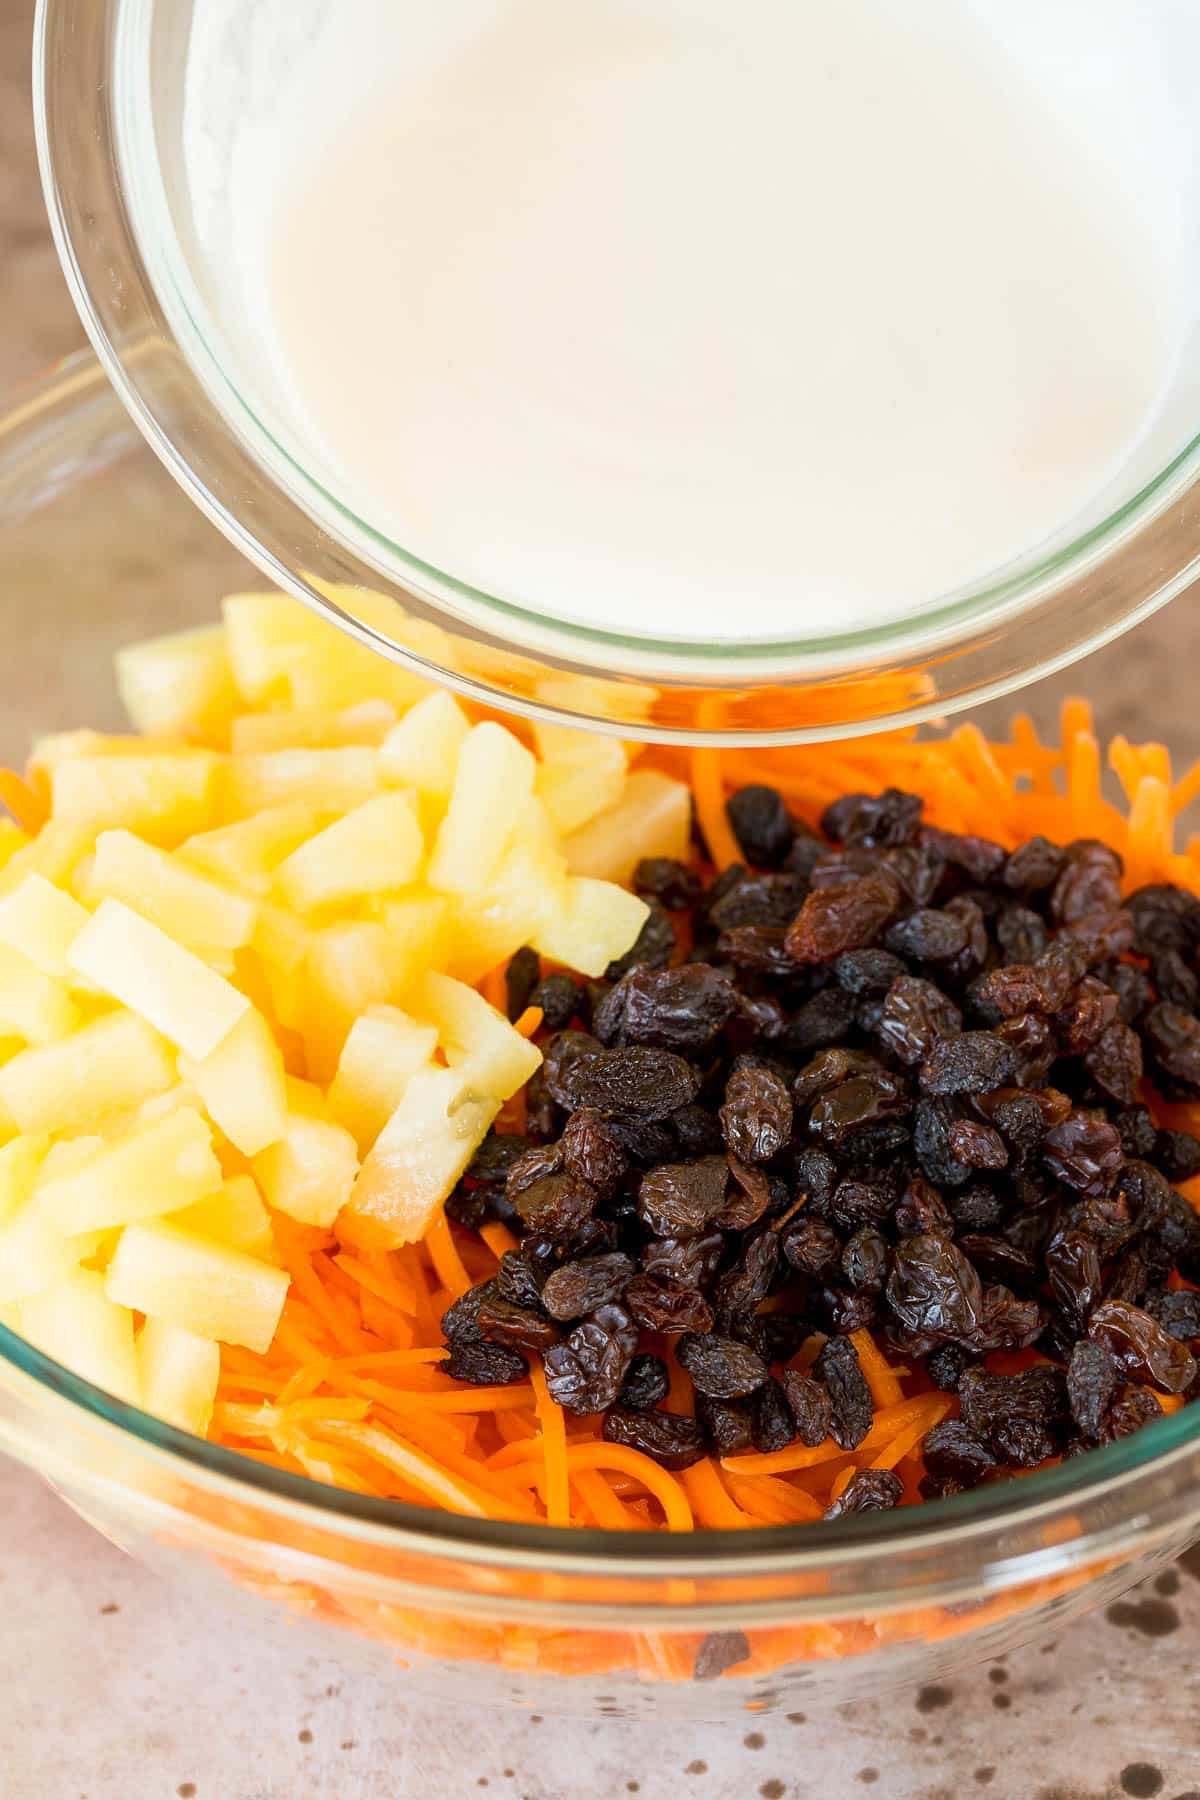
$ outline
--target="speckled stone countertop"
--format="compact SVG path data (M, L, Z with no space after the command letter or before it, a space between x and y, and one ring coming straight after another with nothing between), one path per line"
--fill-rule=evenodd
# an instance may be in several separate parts
M589 1724L406 1707L394 1676L352 1674L286 1640L250 1652L216 1596L207 1612L182 1599L82 1524L32 1475L0 1463L0 1795L5 1800L452 1800L620 1800L866 1800L1200 1800L1200 1740L1193 1659L1200 1648L1200 1552L1101 1614L1048 1641L934 1686L847 1706L720 1727ZM33 0L0 0L0 394L83 342L46 230L33 158L28 66ZM1200 631L1194 595L1089 663L1086 680L1106 729L1165 737L1182 756L1200 754L1200 726L1192 682ZM1048 717L1065 685L1061 680L1030 696L1035 712Z

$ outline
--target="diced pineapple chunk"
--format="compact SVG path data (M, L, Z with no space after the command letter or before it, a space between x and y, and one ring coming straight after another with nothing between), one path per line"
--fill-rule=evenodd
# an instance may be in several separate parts
M135 1341L142 1407L165 1422L203 1437L210 1423L220 1372L220 1350L215 1341L194 1334L165 1319L148 1317Z
M435 1025L447 1060L474 1089L502 1100L509 1099L531 1076L543 1061L539 1049L513 1029L513 1025L472 987L431 970L411 989L410 1002L415 1012Z
M174 1060L162 1038L142 1019L125 1011L104 1015L64 1039L24 1051L0 1068L0 1102L23 1132L51 1132L83 1128L110 1112L167 1090L175 1084Z
M565 903L565 876L560 855L518 839L509 847L488 889L460 901L449 940L447 966L452 974L468 983L480 979L526 944L532 944Z
M225 797L229 819L240 820L262 811L298 802L316 810L338 814L362 803L379 790L378 752L368 747L355 746L338 748L295 749L231 756L227 769Z
M0 873L0 895L9 895L19 888L30 874L38 874L52 884L68 884L81 859L90 852L94 834L86 826L51 818L38 834L10 857Z
M206 1058L195 1060L180 1058L180 1076L197 1091L210 1118L241 1154L252 1157L282 1138L288 1119L283 1056L264 1016L251 1006L228 1034Z
M313 708L245 714L232 720L231 748L234 753L259 753L283 749L343 747L357 745L379 747L396 723L396 709L384 699L369 699L341 709Z
M402 887L415 878L424 855L424 846L411 797L403 792L377 795L336 821L291 854L278 869L279 890L294 909L305 912Z
M453 788L459 755L470 728L465 714L455 698L443 690L436 690L418 702L392 730L384 741L380 756L380 770L383 779L392 786L409 787L441 797L448 797Z
M119 900L153 923L179 944L203 954L212 948L234 950L250 942L257 911L253 902L188 867L178 856L154 848L127 831L110 831L98 835L93 863L86 884L86 897L92 903L108 898Z
M228 597L223 605L235 675L242 694L253 703L288 701L295 707L342 707L379 695L401 706L419 698L428 684L407 670L389 662L289 596L278 593L248 593ZM404 615L395 601L367 590L327 586L323 589L338 607L392 636L404 625Z
M370 1248L389 1248L420 1239L442 1203L459 1180L499 1110L500 1102L471 1088L462 1070L429 1066L414 1073L397 1108L362 1165L349 1201L338 1219L338 1234L346 1241Z
M168 848L215 824L216 789L220 760L214 753L195 748L116 755L102 753L65 758L56 764L51 774L53 819L58 822L87 828L91 833L122 826Z
M448 949L452 931L451 904L445 896L432 894L418 886L399 894L383 898L373 908L387 935L388 953L394 988L399 992L426 966L440 966Z
M30 840L27 834L16 824L15 820L5 817L0 817L0 871L19 850L27 846Z
M118 690L126 710L137 731L151 735L196 736L210 743L221 739L239 702L222 626L209 626L151 639L119 650L115 659Z
M309 1073L323 1085L332 1079L344 1044L355 1019L371 1006L387 1001L393 996L397 966L395 953L386 928L371 921L350 921L315 932L305 963L303 1013L299 1028L304 1038Z
M0 942L21 953L47 975L60 979L68 976L67 951L89 916L85 908L68 894L36 872L30 872L13 891L0 899Z
M542 800L557 831L564 833L572 832L594 816L616 804L622 794L629 762L624 744L615 737L578 731L566 727L537 723L534 728L540 759L535 782L535 793Z
M228 1178L217 1192L171 1215L171 1222L186 1231L242 1251L253 1256L271 1258L274 1254L274 1244L268 1212L253 1176L240 1174Z
M462 744L447 812L440 826L430 863L429 882L434 889L459 895L471 895L488 886L526 800L531 796L536 767L535 760L510 732L488 720L472 728Z
M196 1110L181 1108L125 1137L100 1144L77 1168L61 1171L47 1163L36 1188L38 1203L59 1231L67 1237L123 1225L186 1205L218 1190L222 1182L222 1171L213 1150L210 1129Z
M646 902L609 882L574 876L567 881L561 907L553 913L530 941L539 953L595 979L602 975L610 962L623 956L636 940L649 913Z
M628 883L639 860L650 857L686 858L690 839L691 801L686 785L656 771L636 769L629 775L620 799L608 811L599 814L566 838L563 846L571 874Z
M107 898L73 943L68 958L72 969L140 1015L193 1059L200 1060L216 1048L248 1010L249 1001L228 982L158 928L119 901Z
M131 1311L106 1294L104 1277L94 1270L76 1269L60 1282L23 1302L21 1309L21 1333L39 1349L81 1377L134 1406L141 1402Z
M129 1226L123 1231L107 1273L106 1292L113 1302L171 1322L199 1336L242 1345L261 1355L270 1347L287 1292L290 1277L277 1267L159 1220Z
M437 1027L419 1022L396 1008L376 1005L355 1021L344 1045L328 1098L329 1113L354 1136L362 1152L369 1149L398 1105L413 1072L431 1061L437 1042Z
M305 655L314 631L319 630L320 621L291 597L281 592L247 592L227 596L222 604L228 651L236 683L243 699L254 705L290 697L290 672L295 663Z
M349 1196L359 1167L357 1148L351 1133L338 1124L301 1115L291 1116L281 1141L254 1158L254 1171L269 1205L306 1225L330 1226Z
M0 1305L23 1301L50 1288L67 1278L78 1265L83 1247L73 1245L58 1231L31 1193L0 1226Z
M38 1174L49 1147L49 1140L43 1134L20 1135L0 1147L0 1224L13 1217L32 1195Z
M80 1023L78 1010L62 983L47 975L24 955L0 942L0 1036L16 1036L31 1044L45 1044L66 1036Z
M177 856L249 894L268 894L277 867L291 852L321 829L329 814L299 802L268 808L250 818L191 837L180 846Z

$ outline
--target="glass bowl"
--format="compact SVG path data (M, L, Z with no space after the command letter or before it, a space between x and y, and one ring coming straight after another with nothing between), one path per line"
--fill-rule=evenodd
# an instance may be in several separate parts
M325 490L254 399L254 367L239 367L194 227L182 138L191 0L39 0L35 58L39 148L52 225L76 303L109 376L152 447L213 522L266 574L368 644L501 708L665 742L803 742L942 715L1008 691L1101 645L1186 588L1200 567L1200 330L1183 348L1166 425L1103 506L1021 561L996 572L979 589L932 596L916 617L865 630L775 644L664 642L556 623L457 580L380 537ZM1158 57L1165 98L1154 122L1169 134L1189 263L1199 262L1194 115L1187 101L1200 67L1200 31L1186 9L1156 2L1151 30L1139 30L1139 47ZM1088 0L1061 0L1053 30L1088 41ZM247 0L237 24L251 30L262 0Z
M352 1496L196 1440L102 1394L0 1327L0 1449L32 1466L104 1534L181 1584L225 1584L230 1608L244 1607L255 1631L288 1621L326 1632L325 1644L390 1662L408 1691L462 1695L464 1677L475 1700L576 1713L719 1717L750 1708L788 1708L819 1692L840 1699L993 1656L1071 1614L1105 1602L1200 1535L1200 1407L1187 1408L1116 1445L1027 1478L939 1504L814 1527L762 1528L751 1533L625 1534L500 1525ZM222 593L244 586L251 572L148 452L94 361L70 362L0 420L0 590L7 600L8 648L0 673L0 761L19 760L36 731L119 722L110 657L124 641L209 620Z

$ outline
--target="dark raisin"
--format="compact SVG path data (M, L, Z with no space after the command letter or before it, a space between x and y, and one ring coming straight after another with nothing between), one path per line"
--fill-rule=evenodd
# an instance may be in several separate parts
M1013 1048L994 1032L970 1031L934 1043L921 1067L921 1085L931 1095L976 1094L1011 1084L1016 1080L1018 1063Z
M714 1317L711 1305L694 1285L684 1285L669 1276L644 1272L633 1277L625 1289L624 1304L641 1327L668 1335L705 1332L711 1329Z
M506 1010L510 1021L517 1020L529 1004L540 977L540 960L536 952L526 945L515 952L507 964L505 972Z
M1118 963L1104 968L1103 977L1110 988L1117 994L1119 1015L1122 1022L1130 1026L1134 1025L1151 1002L1153 995L1149 980L1143 970L1129 963Z
M473 1385L505 1385L524 1379L528 1372L526 1361L517 1351L496 1343L451 1342L449 1356L439 1366L443 1372L453 1379Z
M786 941L789 952L801 963L831 962L844 952L869 946L900 909L900 887L891 876L878 874L859 878L839 886L810 892L788 930Z
M752 1420L752 1443L756 1451L767 1454L786 1448L796 1436L792 1414L782 1386L776 1379L769 1377L757 1391L751 1400Z
M638 1333L628 1313L618 1305L606 1305L573 1329L566 1340L547 1352L544 1361L547 1388L554 1401L566 1410L583 1415L605 1411L614 1404L637 1347Z
M815 1448L823 1444L830 1435L833 1413L829 1392L819 1381L794 1369L785 1369L779 1378L792 1416L796 1435L805 1447Z
M657 1356L643 1353L634 1356L622 1384L618 1398L618 1405L626 1410L643 1411L657 1406L666 1398L671 1380L666 1364Z
M1060 1444L1066 1408L1065 1380L1061 1371L1044 1363L1014 1375L990 1374L977 1367L965 1372L958 1387L963 1423L984 1442L999 1459L1020 1468L1034 1468L1054 1454Z
M923 1455L929 1474L941 1483L953 1483L955 1492L978 1486L996 1467L995 1459L985 1443L959 1421L947 1420L933 1427L923 1441Z
M786 927L778 925L740 925L722 932L717 942L717 953L742 971L788 981L799 975L803 967L793 959L785 944Z
M729 1457L747 1452L753 1448L753 1426L751 1405L745 1401L718 1401L697 1395L697 1416L713 1449L719 1457Z
M609 1121L611 1128L632 1162L643 1168L671 1160L676 1152L676 1137L668 1122L639 1118L614 1116Z
M890 1510L898 1505L903 1493L903 1484L893 1470L868 1468L859 1470L853 1475L841 1494L825 1511L823 1516L825 1520L835 1520L857 1514Z
M481 1304L477 1317L480 1334L486 1342L504 1345L512 1349L544 1351L559 1341L561 1335L556 1326L541 1310L513 1303L497 1292Z
M723 1136L717 1115L696 1103L682 1108L671 1117L670 1123L681 1149L687 1157L695 1158L720 1153L723 1147Z
M1002 1137L994 1128L973 1119L965 1118L951 1122L948 1133L948 1141L951 1152L957 1159L971 1169L998 1170L1007 1166L1008 1152Z
M886 947L895 953L920 963L938 963L950 961L967 946L967 928L962 919L947 911L934 908L923 908L915 910L893 924L886 933Z
M1027 1289L1036 1286L1039 1278L1039 1264L1032 1253L998 1235L976 1232L965 1232L957 1238L958 1247L980 1272L992 1280L1001 1281L1012 1287Z
M718 1230L712 1230L690 1238L667 1237L647 1240L641 1251L641 1262L644 1273L663 1277L683 1287L706 1287L715 1274L725 1247L724 1234Z
M1067 1371L1067 1395L1071 1415L1083 1437L1093 1441L1100 1440L1110 1404L1118 1383L1118 1370L1112 1355L1103 1344L1084 1338L1073 1345Z
M1074 1109L1064 1120L1047 1131L1043 1141L1043 1155L1045 1163L1055 1177L1085 1196L1099 1198L1112 1191L1125 1160L1118 1132L1101 1114Z
M731 1668L748 1659L751 1653L749 1641L743 1632L737 1629L706 1633L697 1652L693 1668L693 1679L698 1682L715 1679Z
M809 1114L808 1131L827 1148L836 1152L854 1152L859 1155L882 1154L903 1144L910 1133L904 1117L912 1110L911 1098L896 1080L882 1074L850 1078L814 1102Z
M906 976L905 966L901 959L885 949L866 948L843 953L833 964L833 973L839 985L847 992L856 997L886 994L896 980Z
M818 1278L826 1276L839 1266L842 1245L838 1235L826 1221L816 1217L802 1215L785 1229L782 1235L783 1252L789 1263L801 1273Z
M962 1030L962 1013L953 1001L932 983L920 977L903 975L895 981L885 997L879 1021L878 1033L884 1048L907 1064L923 1063L940 1040L958 1037Z
M1066 863L1066 854L1062 849L1040 836L1034 836L1008 856L1003 875L1004 885L1013 892L1028 894L1044 891L1055 884Z
M978 1272L952 1240L930 1234L905 1238L896 1247L886 1289L887 1302L902 1341L919 1351L951 1339L969 1342L977 1331L983 1308L982 1288Z
M778 1233L768 1227L746 1242L736 1263L722 1275L713 1292L713 1300L722 1321L731 1321L752 1313L767 1296L779 1267L781 1253Z
M1057 1042L1053 1028L1046 1019L1033 1012L1000 1022L993 1035L1012 1052L1014 1077L1018 1084L1028 1087L1036 1087L1046 1079L1057 1055Z
M570 976L558 972L540 979L530 992L529 1004L541 1007L543 1014L543 1024L546 1029L555 1032L564 1030L578 1013L580 1002L580 988Z
M658 1411L641 1411L615 1406L605 1417L601 1434L605 1441L634 1448L665 1468L676 1471L688 1468L705 1456L704 1432L698 1421L691 1417Z
M926 1372L934 1386L944 1392L956 1392L966 1369L972 1366L972 1360L968 1353L958 1345L952 1343L939 1346L928 1353L925 1362Z
M919 831L923 805L919 797L888 787L880 795L848 794L827 807L821 819L821 830L833 841L854 847L875 848L915 843Z
M888 1263L888 1244L877 1228L867 1225L855 1230L842 1251L841 1270L847 1285L857 1291L880 1292L886 1278Z
M700 1073L682 1058L666 1050L644 1047L595 1051L574 1056L554 1076L552 1086L554 1097L569 1110L590 1106L605 1114L630 1115L637 1120L661 1121L696 1098L700 1085Z
M1134 921L1136 950L1143 955L1151 955L1171 948L1187 956L1200 946L1200 899L1184 890L1168 884L1154 884L1140 889L1130 896L1127 905Z
M646 902L649 909L648 915L634 944L624 955L610 963L605 972L607 979L615 982L635 968L661 969L666 966L676 949L676 939L674 927L666 910L658 900L651 899Z
M1200 1138L1182 1131L1163 1130L1158 1133L1151 1149L1131 1151L1132 1155L1152 1156L1166 1178L1173 1183L1187 1182L1200 1173Z
M846 1178L837 1185L831 1203L831 1217L845 1231L855 1231L863 1223L878 1223L886 1219L897 1202L894 1182L869 1176Z
M729 1177L728 1165L724 1156L709 1156L687 1163L666 1163L643 1174L639 1188L638 1211L647 1228L657 1236L665 1238L684 1238L701 1234L725 1206Z
M807 896L807 883L800 875L790 872L751 875L742 869L737 879L721 894L714 886L707 898L707 917L713 929L720 933L742 926L789 926Z
M823 1383L829 1394L832 1412L830 1433L841 1449L855 1449L869 1431L873 1416L873 1405L869 1387L862 1372L857 1351L849 1336L840 1334L829 1337L815 1364L815 1377Z
M1196 1375L1196 1362L1185 1344L1173 1336L1148 1312L1122 1301L1104 1300L1093 1311L1088 1322L1088 1336L1106 1347L1127 1379L1152 1386L1165 1393L1176 1394L1185 1392Z
M898 1236L910 1236L924 1233L950 1237L954 1231L954 1221L948 1208L936 1188L920 1175L912 1175L892 1216L892 1223Z
M519 1192L515 1202L517 1213L526 1231L539 1235L567 1239L575 1235L595 1210L599 1195L590 1185L564 1173L544 1176Z
M1057 924L1070 924L1094 914L1118 909L1121 904L1121 879L1123 867L1120 857L1109 847L1095 840L1081 840L1068 847L1066 863L1056 881L1050 902L1051 915Z
M566 1262L548 1276L542 1290L542 1305L554 1320L565 1321L577 1319L619 1298L636 1270L632 1258L618 1252Z
M1159 1290L1145 1296L1145 1308L1171 1336L1182 1342L1200 1341L1200 1292L1189 1289Z
M699 875L685 864L674 858L643 858L635 867L632 884L635 892L645 899L657 899L667 910L687 910L694 906L701 894L702 884Z
M517 1133L508 1134L491 1131L481 1143L467 1168L466 1176L469 1180L490 1186L505 1183L509 1171L532 1146L527 1138Z
M995 935L1006 964L1032 964L1045 952L1049 939L1047 926L1041 915L1030 908L1015 904L1006 907L998 914L995 925Z
M550 1090L544 1066L536 1070L525 1087L525 1133L531 1141L545 1143L557 1136L562 1113Z
M565 1173L577 1180L589 1184L603 1198L614 1192L629 1169L629 1156L613 1125L594 1109L581 1108L569 1117L559 1146Z
M733 1015L738 1001L730 976L711 965L693 962L666 969L637 969L622 979L607 997L596 1027L604 1041L700 1055L709 1049ZM611 1031L610 1016L619 1015L620 1024L616 1034Z
M1078 1229L1062 1229L1053 1234L1043 1254L1051 1293L1060 1307L1074 1322L1076 1330L1082 1331L1091 1311L1101 1297L1101 1266L1099 1248L1095 1240L1086 1232Z
M527 1251L505 1251L501 1258L494 1283L499 1295L517 1306L537 1308L541 1303L541 1284L538 1272Z
M1200 1019L1169 1002L1160 1002L1151 1007L1140 1022L1141 1031L1156 1066L1169 1080L1175 1090L1189 1098L1200 1094Z
M984 1183L976 1182L949 1197L948 1207L955 1230L966 1233L989 1233L995 1231L1005 1220L1007 1208L1004 1201L995 1189Z
M1111 1404L1102 1434L1102 1442L1115 1441L1133 1434L1145 1425L1163 1416L1161 1405L1153 1394L1133 1384L1129 1384L1119 1389Z
M751 1063L736 1067L727 1080L720 1118L726 1143L731 1153L744 1163L760 1163L770 1161L790 1141L793 1124L793 1101L787 1086L781 1078L765 1067Z
M779 868L791 847L793 832L786 805L777 789L756 783L735 791L726 802L726 814L739 846L748 863L760 868Z
M954 1155L949 1132L960 1116L953 1102L946 1099L922 1099L916 1106L913 1117L913 1149L923 1174L937 1187L947 1189L965 1185L970 1179L972 1171Z
M765 1362L753 1349L731 1337L715 1333L703 1335L685 1335L680 1338L676 1351L678 1361L690 1376L697 1391L712 1399L725 1400L747 1397L761 1387L768 1374Z
M1083 1060L1083 1065L1088 1075L1104 1096L1127 1107L1135 1100L1143 1071L1143 1056L1141 1042L1136 1033L1120 1019L1115 1019L1088 1050Z
M1194 1014L1200 1007L1200 978L1178 950L1167 948L1151 957L1151 973L1159 999L1168 1001Z
M795 1077L792 1090L795 1103L802 1108L855 1074L880 1077L894 1089L898 1084L877 1057L866 1052L839 1047L826 1047L812 1057Z
M919 835L920 844L935 851L947 864L961 871L972 883L987 884L995 881L1007 862L1007 854L1002 845L978 836L953 833L923 825Z
M776 1039L780 1052L788 1056L808 1056L815 1050L840 1044L847 1036L856 1019L855 1003L851 996L837 986L823 990L793 1011Z
M498 1189L483 1185L471 1186L460 1183L445 1200L444 1209L447 1218L467 1230L477 1234L483 1225L496 1216L494 1202Z

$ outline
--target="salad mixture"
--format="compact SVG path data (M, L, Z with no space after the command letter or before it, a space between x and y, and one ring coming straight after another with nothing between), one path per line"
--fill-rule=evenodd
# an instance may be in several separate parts
M1086 707L1067 708L1061 748L1044 745L1024 719L997 745L968 725L935 742L905 732L809 749L682 752L487 717L381 661L282 595L228 598L223 625L129 648L117 670L135 736L74 732L39 742L25 774L0 773L0 1315L0 1319L96 1385L188 1431L341 1489L495 1519L640 1531L803 1523L938 1498L1088 1451L1183 1405L1200 1391L1200 847L1174 850L1175 820L1200 789L1200 770L1174 782L1161 746L1111 745L1114 803Z

